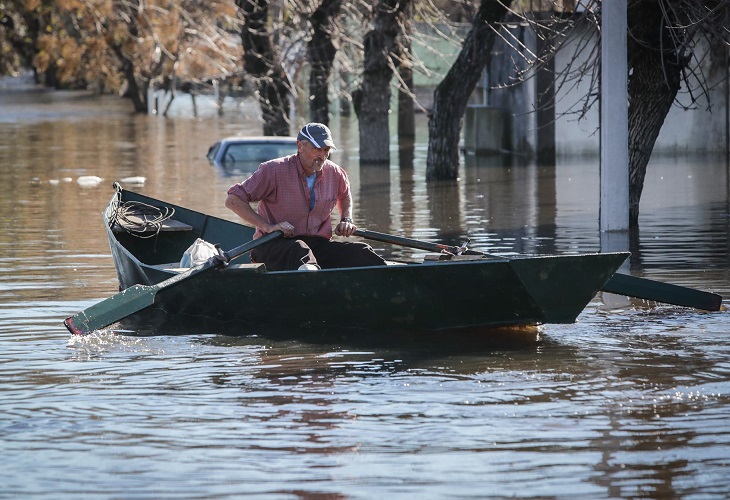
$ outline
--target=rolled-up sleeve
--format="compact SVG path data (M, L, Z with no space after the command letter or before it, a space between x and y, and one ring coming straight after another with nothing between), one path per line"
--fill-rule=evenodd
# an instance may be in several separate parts
M254 202L269 198L275 193L276 189L275 175L273 175L273 169L265 169L266 163L260 165L258 169L247 179L240 183L235 184L229 188L227 193L235 195L245 202Z
M245 190L242 183L237 183L230 187L227 192L228 195L234 195L246 202L250 202L252 201L249 195Z

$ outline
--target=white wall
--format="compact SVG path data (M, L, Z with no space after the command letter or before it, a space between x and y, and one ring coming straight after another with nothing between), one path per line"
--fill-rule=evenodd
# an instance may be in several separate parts
M725 143L727 90L726 83L718 83L724 76L724 68L725 60L723 56L704 59L700 67L713 88L709 93L709 97L712 111L707 110L707 99L702 99L694 109L685 110L675 104L666 119L654 148L654 155L684 153L724 152L726 147ZM599 123L598 106L596 105L587 114L584 120L577 120L575 116L559 118L556 128L556 150L559 155L586 154L597 154L599 149ZM570 105L575 104L578 97L587 93L588 80L568 93L564 92L556 97L556 110L558 114L567 111ZM574 55L573 46L568 46L558 54L556 61L556 69L565 67ZM684 84L677 99L687 105L691 102ZM699 56L705 49L700 46L697 50Z
M725 75L725 54L715 54L715 58L705 57L700 67L709 82L710 111L705 97L692 109L686 110L676 104L668 114L653 151L655 155L684 153L723 153L726 148L726 124L727 84L721 81ZM493 52L493 59L488 69L486 78L493 90L476 89L475 95L487 94L488 104L508 108L513 116L512 141L517 152L534 152L536 143L535 102L536 98L535 79L530 79L519 85L514 85L515 72L514 67L516 62L524 67L524 63L503 43L497 43ZM566 114L583 106L581 100L588 92L591 75L586 75L582 81L574 81L566 84L556 96L556 155L599 155L599 111L597 102L587 111L581 120L576 113ZM578 40L573 40L558 53L555 60L556 74L572 62ZM531 31L518 26L511 29L513 35L529 47L534 47L534 38ZM684 85L678 97L680 101L689 106L690 100ZM595 35L588 33L589 43L597 43ZM698 56L705 52L703 46L697 49ZM505 87L496 91L492 88L499 85Z

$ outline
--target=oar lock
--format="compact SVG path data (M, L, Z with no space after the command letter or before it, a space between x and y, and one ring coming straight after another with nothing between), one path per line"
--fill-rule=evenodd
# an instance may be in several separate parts
M469 250L468 246L471 240L467 238L460 246L437 245L440 251L438 254L431 254L424 257L424 261L439 261L462 260L468 260L483 259L487 256L481 252Z
M470 239L466 238L464 242L457 248L456 255L461 255L468 250L468 244L470 243Z
M211 264L215 264L219 262L224 266L228 265L231 259L230 255L221 248L219 244L215 244L214 246L217 252L218 253L207 259Z
M450 256L460 256L470 251L468 247L470 241L467 237L459 247L443 245L438 245L441 249L441 253Z

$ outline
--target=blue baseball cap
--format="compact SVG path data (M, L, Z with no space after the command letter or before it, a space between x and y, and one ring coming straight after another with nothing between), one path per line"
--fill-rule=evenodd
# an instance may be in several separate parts
M330 130L326 125L319 123L309 123L300 130L297 136L297 140L307 140L317 148L329 147L336 149Z

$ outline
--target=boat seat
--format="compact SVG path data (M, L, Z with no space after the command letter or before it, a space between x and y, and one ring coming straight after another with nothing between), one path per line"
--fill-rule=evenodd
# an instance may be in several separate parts
M148 266L162 271L181 273L186 271L190 268L185 268L179 267L179 262L171 262L173 263L168 263L153 265Z
M226 269L234 269L240 272L244 272L261 273L266 272L266 266L262 263L232 263L227 266ZM175 262L171 263L167 263L148 266L163 271L177 273L182 273L190 269L186 267L179 267L179 262Z
M129 222L119 221L112 226L112 231L118 233L130 231L136 233L153 233L157 232L157 226L153 225L146 225L142 218L132 215L133 216L128 216ZM159 225L159 232L193 231L193 227L187 224L174 219L166 219Z
M246 272L259 273L268 272L264 263L232 263L227 266L225 270L234 270Z
M439 254L426 254L424 257L424 262L431 262L448 261L452 262L457 261L463 261L482 260L488 257L484 255L454 255L441 253Z

